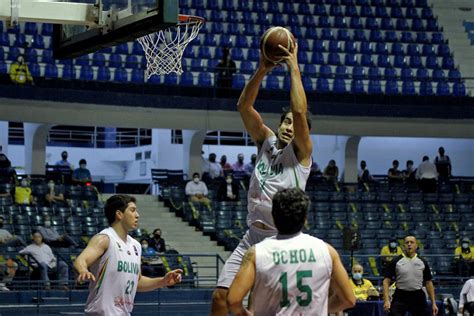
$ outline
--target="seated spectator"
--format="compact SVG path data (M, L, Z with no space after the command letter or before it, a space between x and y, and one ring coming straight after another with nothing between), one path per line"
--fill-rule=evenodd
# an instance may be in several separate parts
M202 181L200 180L200 176L197 172L193 174L193 180L188 182L186 185L185 189L185 193L188 198L189 201L194 202L198 202L205 205L209 208L211 203L207 196L208 194L208 190L206 184Z
M465 312L469 312L469 316L474 316L474 273L471 273L471 278L465 282L465 283L462 288L460 295L459 304L459 312L463 316Z
M43 241L52 247L77 247L78 245L68 234L60 235L56 230L51 227L51 220L49 215L44 215L44 226L38 226L37 229L38 232L41 233Z
M46 204L49 206L59 206L59 207L63 206L67 206L66 200L65 199L63 193L59 192L55 185L55 182L51 179L48 183L48 191L45 196Z
M399 161L398 160L394 160L392 163L392 169L391 167L388 171L388 178L389 184L395 184L402 183L403 181L403 177L402 172L398 169L399 165Z
M142 257L145 258L150 258L156 256L157 253L154 248L150 247L149 248L148 240L146 239L142 239L140 243L141 243L142 249Z
M459 276L469 276L471 271L474 271L474 246L471 245L470 239L466 237L461 240L461 245L456 247L454 254L456 264Z
M417 168L415 177L419 180L419 186L423 193L435 193L437 190L437 180L438 174L435 165L429 161L429 156L424 156L421 163Z
M336 164L335 160L330 160L328 164L325 168L323 173L323 177L328 181L330 181L337 182L339 175L339 170Z
M320 176L322 174L319 166L315 160L311 156L312 162L310 174L310 177L316 176Z
M443 180L447 179L451 176L451 172L452 168L450 158L449 156L445 155L445 150L443 147L439 147L438 151L438 155L435 159L434 163L436 167L439 177L443 179Z
M156 228L153 232L153 236L148 240L149 247L150 247L156 251L156 252L161 253L165 252L166 250L165 240L162 237L162 232L160 228Z
M0 215L0 247L24 247L27 245L24 240L20 237L14 236L7 230L3 228L4 226L4 217Z
M208 160L209 162L209 176L211 180L221 177L223 177L223 171L222 167L220 163L216 162L216 155L215 153L211 153Z
M380 253L383 268L385 269L392 260L398 256L403 254L402 248L399 246L396 238L391 238L389 241L388 245L383 246Z
M222 59L216 66L216 86L220 88L232 88L232 81L233 75L236 71L236 65L234 61L230 57L230 48L225 47L221 50L223 51L222 55Z
M2 263L0 263L0 292L10 291L6 284L12 282L16 274L16 272L18 268L18 263L10 257L5 261L2 261Z
M406 169L402 171L402 174L404 179L406 183L415 183L416 181L416 177L415 177L417 169L413 168L414 164L412 160L407 160L406 165Z
M247 164L245 166L245 172L246 176L250 178L251 177L256 164L257 155L256 154L252 154L251 157L251 161Z
M10 71L9 73L12 83L19 85L24 85L22 84L28 83L33 84L33 79L28 67L26 63L25 62L23 55L19 55L16 62L12 63L10 67Z
M33 195L32 194L32 190L29 186L28 184L28 180L25 178L23 178L20 183L21 186L17 186L15 189L15 203L21 205L26 205L35 204L35 199Z
M239 198L239 187L237 182L233 180L232 174L228 174L225 179L220 185L218 189L217 197L219 201L237 201Z
M364 183L370 182L372 181L372 177L369 170L368 171L366 163L363 159L360 163L360 165L361 169L359 170L358 177L358 181Z
M353 291L357 301L366 301L370 297L374 297L378 298L379 294L378 292L370 280L363 278L363 274L364 272L363 267L359 264L354 264L352 268L352 276L350 282Z
M75 169L72 175L72 179L73 183L83 185L87 184L92 182L91 174L89 170L85 167L87 167L87 163L85 159L81 159L79 162L79 168Z
M11 163L7 156L3 154L0 154L0 183L5 183L16 184L17 182L17 175L15 169L11 167Z
M33 243L29 245L23 249L19 251L20 254L32 256L35 260L32 261L32 266L39 269L40 275L40 279L45 282L45 287L48 291L50 288L50 281L48 273L53 271L53 269L56 269L58 273L58 278L61 283L63 290L68 290L69 271L66 263L62 260L58 262L51 249L48 245L43 242L43 237L40 232L36 231L33 235Z
M71 168L69 169L73 169L73 165L67 160L68 158L68 153L67 151L63 151L61 154L61 160L57 161L55 165L58 166L65 166Z
M154 248L149 247L148 241L147 239L143 239L139 242L141 243L142 251L142 264L141 269L142 275L146 276L151 277L155 276L155 270L154 263L157 262L157 253Z
M232 167L228 162L227 164L227 159L226 155L222 155L220 160L220 164L223 172L223 175L226 175L230 172L232 172Z
M236 173L240 173L244 174L245 172L244 155L241 153L239 153L237 157L237 161L232 165L232 170L234 174Z

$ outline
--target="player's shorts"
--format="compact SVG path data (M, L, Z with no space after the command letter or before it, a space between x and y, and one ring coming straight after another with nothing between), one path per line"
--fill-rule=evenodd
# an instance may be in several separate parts
M232 282L240 268L243 257L248 249L252 246L263 240L268 237L275 236L277 231L273 230L266 230L250 225L250 227L247 231L239 244L227 260L222 270L217 283L217 287L230 288Z

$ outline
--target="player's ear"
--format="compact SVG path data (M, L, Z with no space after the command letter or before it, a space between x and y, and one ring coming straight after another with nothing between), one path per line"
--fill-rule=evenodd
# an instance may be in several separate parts
M121 220L123 217L123 212L119 211L121 210L116 210L116 219Z

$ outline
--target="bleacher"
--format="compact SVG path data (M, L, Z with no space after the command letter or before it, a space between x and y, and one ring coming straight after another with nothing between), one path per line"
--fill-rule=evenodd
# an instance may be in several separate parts
M221 46L232 47L231 56L236 62L239 73L234 76L233 88L241 89L254 70L259 59L259 47L260 35L271 25L286 25L298 39L300 67L303 73L303 83L307 91L343 93L349 92L361 94L445 95L466 96L465 87L450 48L436 17L425 0L331 0L286 2L282 1L266 1L240 2L232 0L180 0L180 13L203 16L207 21L198 38L192 42L184 52L183 65L185 73L179 77L174 74L159 77L155 76L145 81L151 84L210 87L214 85L214 69L222 55ZM146 62L138 42L126 43L72 60L52 60L51 40L52 28L50 24L25 23L16 29L6 29L5 24L0 23L0 60L0 73L7 73L9 66L20 53L24 53L34 77L123 82L140 84L145 82L143 71ZM278 67L265 79L264 88L272 90L290 87L290 79L282 67Z

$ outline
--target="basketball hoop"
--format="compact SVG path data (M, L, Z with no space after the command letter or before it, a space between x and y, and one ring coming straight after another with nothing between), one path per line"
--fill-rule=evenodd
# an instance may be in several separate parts
M186 15L179 15L179 21L176 26L146 35L138 39L145 53L147 63L146 68L145 75L148 80L153 75L159 75L168 74L175 71L179 76L183 72L181 62L184 50L189 43L196 38L201 28L205 21L202 17Z

